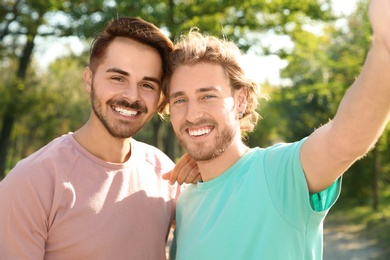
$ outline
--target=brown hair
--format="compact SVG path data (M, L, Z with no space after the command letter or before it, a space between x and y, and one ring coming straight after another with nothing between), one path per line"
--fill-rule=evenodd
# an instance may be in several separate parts
M94 72L101 61L105 56L108 45L117 37L125 37L139 42L139 43L147 45L157 50L161 56L163 67L163 76L169 71L167 64L168 58L173 48L173 45L170 39L166 36L154 25L141 19L132 17L124 17L111 21L105 28L105 29L96 36L91 46L90 57L90 68Z
M239 57L243 54L234 43L211 36L202 35L197 29L191 29L188 35L182 35L180 39L176 44L169 61L171 70L164 80L162 85L163 99L158 109L160 113L167 112L167 107L169 103L169 86L172 74L179 66L186 65L194 65L200 63L209 63L221 65L225 72L233 92L244 87L247 89L247 105L243 116L240 120L240 128L242 133L253 131L259 118L259 115L256 110L258 105L258 101L260 97L267 97L260 92L260 87L257 83L246 76L238 61Z

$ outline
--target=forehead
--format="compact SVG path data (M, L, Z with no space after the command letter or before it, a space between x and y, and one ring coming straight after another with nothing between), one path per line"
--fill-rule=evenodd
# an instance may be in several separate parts
M117 37L111 42L107 48L105 56L102 61L101 66L106 68L113 67L117 67L126 70L131 70L135 73L140 73L145 75L152 76L160 78L162 74L162 61L158 51L155 49L149 46L130 39L121 37Z
M174 72L171 79L169 90L170 94L177 91L188 92L195 91L201 88L205 88L214 87L219 88L222 90L230 90L228 79L224 70L221 65L208 63L201 63L194 65L183 65L178 67Z

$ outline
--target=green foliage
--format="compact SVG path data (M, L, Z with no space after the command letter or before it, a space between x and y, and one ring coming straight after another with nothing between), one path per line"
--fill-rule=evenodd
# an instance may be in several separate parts
M333 117L341 97L359 73L370 42L370 30L365 13L366 3L362 2L357 12L348 18L348 27L339 29L331 23L335 18L330 11L330 1L306 0L301 1L287 0L251 0L247 1L217 0L148 0L111 1L97 0L90 1L42 0L25 0L15 1L5 0L0 3L0 16L5 18L0 22L0 74L2 78L0 85L0 118L4 118L6 111L12 111L16 118L9 147L8 168L18 160L42 146L57 136L75 130L85 122L90 111L88 97L83 93L82 73L87 61L87 56L76 57L75 55L57 60L42 74L26 53L27 39L50 36L60 37L75 35L88 41L110 20L123 16L140 17L155 24L166 31L172 39L196 26L206 33L234 40L244 52L250 48L260 48L260 53L274 53L275 49L262 43L262 37L267 34L287 35L294 43L294 50L280 50L276 53L290 63L281 75L292 83L288 86L273 88L263 83L264 90L272 96L268 103L262 100L260 113L262 117L255 132L248 136L247 143L251 146L266 146L276 141L290 141L302 138ZM169 121L163 122L156 116L149 125L136 135L137 139L156 145L165 151L173 158L178 158L183 152L173 136ZM353 181L346 178L344 188L353 197L353 188L368 197L371 192L366 184L370 179L372 155L369 155L350 170L360 176ZM388 179L390 146L388 129L385 142L381 138L382 172L381 179L383 183ZM321 27L324 33L317 35L307 30L307 26ZM24 71L26 63L29 69ZM4 128L0 120L0 129Z
M273 110L278 118L279 123L276 127L277 133L281 140L290 142L298 140L310 134L317 128L331 120L337 111L337 107L343 95L359 74L371 42L371 33L366 14L367 2L360 2L357 11L348 18L346 27L339 28L332 24L323 24L323 34L316 34L303 30L296 30L291 34L295 44L293 52L284 54L290 64L282 72L282 76L289 80L290 84L273 91L267 109ZM390 158L389 129L387 129L377 144L378 153L371 152L352 166L344 176L343 193L347 198L354 198L358 204L371 204L376 192L374 184L390 183ZM380 155L379 165L379 178L374 174L378 169L374 168L377 161Z
M286 86L280 90L280 96L274 100L276 106L280 107L280 113L289 119L285 123L286 127L281 129L280 133L286 141L291 141L303 138L308 135L316 128L333 118L339 103L347 88L351 85L358 74L363 63L366 52L369 46L368 38L361 35L369 35L369 30L364 30L360 29L368 22L363 19L356 23L349 22L350 26L355 25L347 33L344 31L335 27L331 24L323 27L324 33L320 35L304 30L296 30L292 35L295 40L295 45L294 52L286 56L289 63L288 67L282 72L282 76L291 80L291 86ZM356 21L357 16L351 16L351 20ZM360 30L354 30L357 26Z
M278 88L272 87L267 84L262 84L261 91L271 97L271 100L267 100L263 99L259 100L259 107L258 111L260 118L256 128L254 132L248 134L244 139L249 147L257 147L255 146L265 147L269 146L276 142L280 141L279 136L278 130L282 123L280 119L279 111L278 107L274 106L273 97L278 97L280 89Z
M198 27L204 32L214 35L226 37L236 42L244 51L254 43L249 34L256 31L261 33L271 30L282 34L289 33L293 24L297 27L307 22L333 19L329 7L330 0L323 1L313 0L298 1L284 0L275 1L259 0L244 1L240 2L229 0L182 0L178 1L166 0L162 1L152 0L131 1L98 1L73 3L66 9L62 8L61 11L69 20L78 22L73 23L73 28L66 27L68 34L75 34L81 37L89 37L99 30L109 21L121 16L129 16L140 17L157 25L167 30L172 39L187 31L192 27Z
M10 160L14 162L28 155L60 135L65 134L78 128L88 119L90 108L88 96L84 92L82 75L85 64L86 57L77 57L73 55L59 59L52 64L45 73L38 75L34 81L28 83L30 90L25 95L29 100L26 105L26 112L21 115L14 128L12 139L14 144Z
M0 91L4 96L0 113L3 119L5 114L10 125L4 126L0 122L2 139L0 139L0 175L2 174L4 161L8 148L10 135L6 132L13 128L13 122L18 122L12 135L16 139L21 128L35 128L28 118L33 117L39 121L44 120L46 124L41 124L43 144L50 135L58 131L53 130L53 125L57 125L56 120L60 121L64 129L70 128L72 120L68 122L65 118L75 111L75 106L70 106L69 114L65 112L66 104L62 104L58 98L49 91L45 90L39 81L27 79L27 69L30 65L36 37L77 35L82 39L89 39L104 27L107 22L121 16L131 16L140 17L157 25L165 30L173 38L195 26L207 33L226 37L236 42L245 50L258 41L254 41L251 32L265 32L269 30L273 30L278 33L290 32L285 27L291 28L291 23L299 24L303 21L322 20L331 18L329 10L326 5L329 1L323 1L321 6L317 0L294 1L288 0L255 0L240 2L228 0L210 0L206 1L186 0L175 1L171 0L160 1L154 0L107 1L101 0L86 1L52 0L25 0L13 1L7 0L0 3L0 13L4 18L0 23L0 38L1 60L8 64L15 64L14 67L6 65L4 68L12 78L0 87ZM170 128L156 120L152 121L152 127L155 134L150 136L158 136L151 142L169 147L171 151L180 151L174 141ZM46 106L41 105L37 100L46 100ZM167 151L173 159L178 156ZM54 107L62 105L62 112ZM161 140L165 134L166 142ZM45 113L38 111L47 109ZM58 71L65 69L57 67ZM48 128L43 131L43 126ZM57 75L61 81L61 75Z

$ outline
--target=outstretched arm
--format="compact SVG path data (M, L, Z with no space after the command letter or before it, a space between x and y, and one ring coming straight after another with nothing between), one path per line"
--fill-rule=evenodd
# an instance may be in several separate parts
M340 176L358 159L365 155L374 145L383 131L390 118L390 6L390 0L370 0L369 16L373 32L373 41L372 46L367 56L362 72L343 98L334 119L314 132L304 143L301 150L301 159L310 191L315 192L321 191L329 186Z

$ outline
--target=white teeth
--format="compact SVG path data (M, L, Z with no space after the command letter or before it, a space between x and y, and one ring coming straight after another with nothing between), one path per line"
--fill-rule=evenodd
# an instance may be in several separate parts
M199 136L204 135L210 132L210 129L208 128L200 128L202 129L193 130L189 130L189 134L192 136Z
M113 107L114 110L120 114L126 116L134 116L138 114L138 112L133 110L129 110L117 107Z

